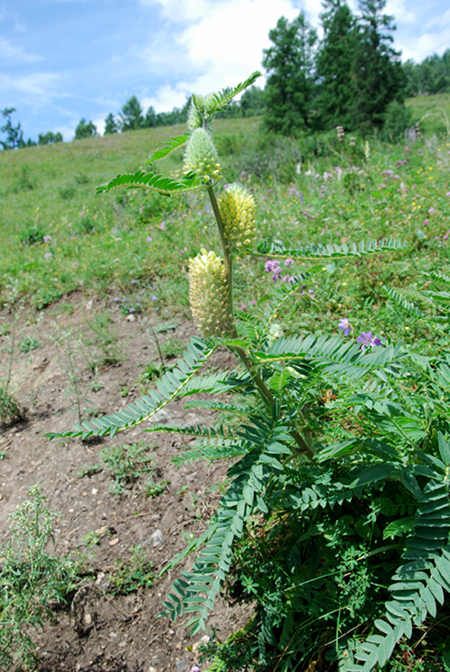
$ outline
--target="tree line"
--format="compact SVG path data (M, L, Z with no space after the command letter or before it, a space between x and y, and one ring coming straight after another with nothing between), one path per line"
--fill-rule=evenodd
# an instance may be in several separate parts
M354 14L344 0L323 0L323 11L320 16L322 39L318 38L318 29L309 24L303 11L291 22L282 16L269 34L271 46L264 50L262 63L267 73L265 90L253 86L244 93L239 101L233 101L217 116L228 117L245 117L262 115L267 129L287 135L296 135L305 131L319 131L341 126L345 129L365 133L396 125L400 130L410 123L410 111L403 106L405 97L450 92L450 48L441 56L435 54L427 57L420 63L409 60L402 64L399 52L393 48L394 18L384 13L387 0L358 0L359 15ZM145 112L137 97L132 95L117 114L109 113L105 120L104 135L133 130L186 123L190 97L181 108L175 107L170 111L156 113L151 105ZM39 134L37 143L29 139L25 142L20 124L14 125L10 120L15 108L5 108L1 113L6 121L0 129L7 137L0 144L4 150L60 142L64 139L60 133L47 132ZM82 118L75 130L75 140L98 135L95 123Z

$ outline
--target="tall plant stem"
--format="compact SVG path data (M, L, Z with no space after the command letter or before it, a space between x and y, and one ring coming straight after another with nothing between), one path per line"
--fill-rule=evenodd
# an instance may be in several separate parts
M233 316L233 293L232 260L225 235L225 231L218 204L213 186L209 183L207 190L214 213L218 228L224 255L224 262L226 274L229 314ZM238 356L252 377L265 403L269 409L273 409L275 402L273 395L267 387L262 377L253 367L251 362L243 348L236 346L233 350ZM298 430L293 430L291 434L299 446L302 452L306 452L312 457L313 451ZM233 321L233 337L239 337Z
M226 276L228 299L229 314L233 316L233 294L232 259L229 250L225 234L225 231L219 208L213 186L210 184L207 189L208 193L214 213L218 228L224 255L224 261Z

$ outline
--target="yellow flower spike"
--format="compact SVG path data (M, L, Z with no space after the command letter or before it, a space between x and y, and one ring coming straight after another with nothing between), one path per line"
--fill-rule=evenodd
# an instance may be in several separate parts
M256 209L253 196L247 193L244 188L239 185L235 184L229 187L225 192L218 197L219 209L224 227L226 239L231 251L237 247L240 253L244 248L254 244L256 237Z
M228 291L226 279L226 273L223 260L212 251L208 252L203 248L200 254L189 260L189 294L191 310L200 332L204 337L221 336L226 332L232 330L232 317L229 310L228 297Z
M202 128L195 128L192 132L186 150L184 160L184 168L186 172L193 171L204 178L208 182L211 175L215 175L218 180L220 176L220 165L218 161L218 154L210 135L207 131Z

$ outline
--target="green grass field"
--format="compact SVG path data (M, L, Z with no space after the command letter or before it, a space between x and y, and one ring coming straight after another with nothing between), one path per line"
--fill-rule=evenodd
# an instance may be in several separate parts
M388 145L373 139L366 144L360 139L339 143L334 132L312 139L293 141L263 135L259 118L216 121L215 138L223 165L224 183L240 179L253 191L257 203L260 240L281 240L286 246L351 242L386 237L400 238L407 245L403 251L323 264L324 271L309 282L294 311L294 328L311 331L336 330L338 317L350 317L356 329L377 331L395 339L421 339L425 348L433 347L428 330L398 314L387 300L383 285L402 287L427 283L423 271L445 267L449 260L450 202L448 178L450 138L427 135L413 144ZM162 310L188 313L187 260L203 246L213 248L218 243L210 209L203 193L166 198L136 190L118 190L106 196L94 194L94 187L122 173L143 169L149 153L171 136L184 132L182 127L166 127L1 153L0 162L2 208L0 215L0 291L4 301L15 281L21 294L39 310L75 290L100 294L112 305L119 305L123 312ZM238 304L257 311L264 302L273 283L261 260L250 256L236 270ZM450 95L409 100L417 119L435 106L450 107ZM181 171L181 152L161 163L163 172ZM308 266L296 261L288 273L304 271Z

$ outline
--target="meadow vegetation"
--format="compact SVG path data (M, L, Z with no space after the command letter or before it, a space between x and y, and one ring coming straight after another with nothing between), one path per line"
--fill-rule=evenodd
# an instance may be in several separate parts
M315 664L317 669L366 670L378 659L386 670L448 670L448 644L434 608L448 582L445 553L438 585L427 583L421 597L427 608L414 622L414 637L393 637L384 609L390 581L399 579L408 538L414 540L414 519L425 517L437 499L445 510L440 526L448 525L446 481L450 455L447 439L448 331L432 320L440 310L425 294L433 285L432 273L445 272L449 262L450 217L450 139L441 116L430 116L397 145L336 130L291 139L264 132L257 118L216 120L213 134L226 183L238 182L255 198L257 239L267 246L240 259L234 274L234 304L239 333L222 342L194 341L187 360L195 370L220 344L239 354L239 348L248 348L271 392L261 402L254 370L244 380L242 371L231 372L226 384L240 393L236 403L194 400L191 405L224 413L244 413L242 424L229 422L230 431L186 428L201 441L177 460L242 458L229 472L222 504L223 520L229 520L237 485L249 472L259 483L258 496L247 480L232 529L235 541L220 570L231 600L256 602L255 616L245 629L224 643L213 636L203 651L213 670L285 670ZM97 195L93 188L120 173L147 170L145 159L169 137L168 128L156 128L0 153L3 205L0 223L0 291L6 318L1 339L3 364L18 346L23 353L39 348L39 332L16 346L11 340L15 304L26 301L38 312L74 292L83 297L102 296L107 310L88 323L93 347L91 370L123 358L109 325L111 311L119 309L125 315L189 315L188 264L201 248L219 254L222 246L206 191L164 197L135 188ZM100 454L119 494L139 475L154 473L151 461L139 443ZM171 373L166 360L181 355L181 343L171 336L158 348L161 362L143 374L141 384L172 398L165 388L180 372ZM132 572L123 564L115 568L114 587L119 592L153 584L151 568L136 548ZM194 629L201 626L213 604L198 604L181 579L166 605L174 619L189 603ZM211 531L203 539L212 549L189 576L208 592L211 588L200 572L216 562L217 539ZM435 96L407 101L417 122L431 109L450 107L446 96ZM348 257L345 245L371 240L390 240L387 251ZM391 288L425 299L421 311L404 310ZM173 154L162 162L162 171L181 179L183 154ZM407 557L423 564L409 570L421 581L432 559ZM324 366L325 351L332 339L340 361ZM305 337L298 353L288 349L291 335ZM213 393L223 382L218 373L204 390ZM73 435L101 433L87 422ZM9 395L9 377L1 372L0 389ZM295 451L288 442L297 431L302 436ZM71 565L70 587L80 579ZM427 650L422 640L429 631L432 643ZM185 129L174 126L169 135L179 136ZM75 390L78 373L73 366L71 383ZM44 564L57 562L43 553L40 549ZM386 636L374 635L373 621ZM36 620L44 609L38 601ZM446 620L445 604L438 617ZM19 645L31 650L28 639ZM38 490L34 501L42 505Z

